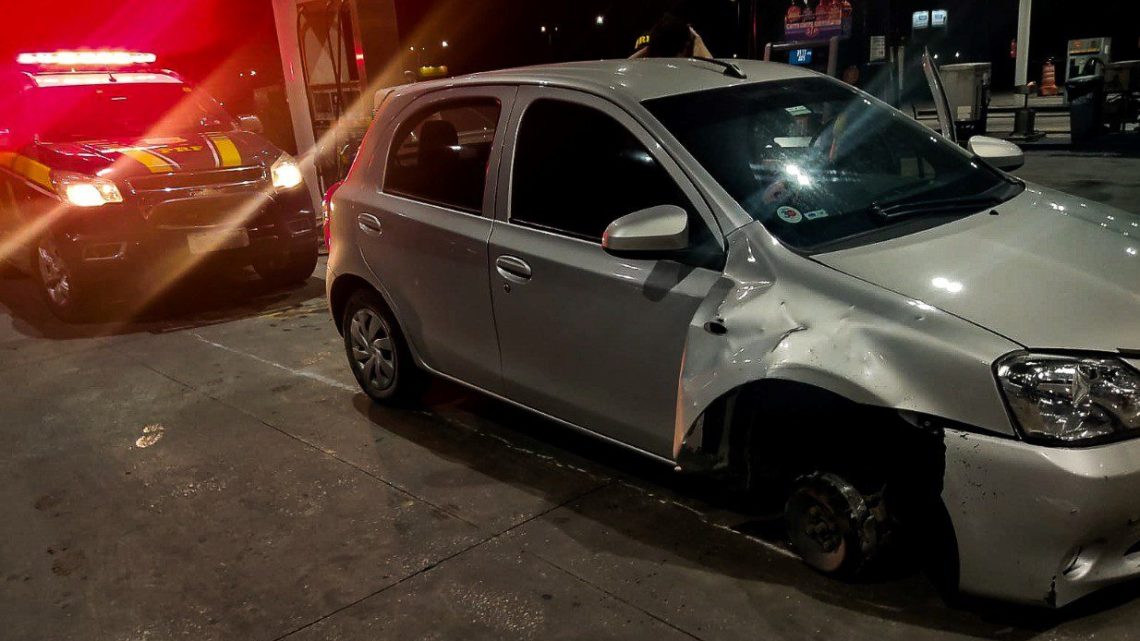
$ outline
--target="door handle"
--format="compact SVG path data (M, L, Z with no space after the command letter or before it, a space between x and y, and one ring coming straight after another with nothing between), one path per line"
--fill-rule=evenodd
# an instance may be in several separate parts
M358 214L357 221L361 231L368 235L374 236L378 236L382 235L383 231L382 225L379 219L374 215L366 213Z
M530 266L526 262L519 258L507 255L504 255L497 258L495 263L498 272L503 278L517 283L528 281L532 276L532 271Z

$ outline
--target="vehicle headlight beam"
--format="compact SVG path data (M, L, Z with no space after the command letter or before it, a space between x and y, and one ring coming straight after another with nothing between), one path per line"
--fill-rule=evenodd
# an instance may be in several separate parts
M293 158L287 155L282 155L271 167L271 175L274 188L279 190L292 189L302 184L303 180L303 176L299 165Z

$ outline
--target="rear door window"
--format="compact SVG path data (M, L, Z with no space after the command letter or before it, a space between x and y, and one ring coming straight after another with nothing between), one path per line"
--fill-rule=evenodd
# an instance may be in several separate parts
M482 213L488 166L501 108L498 100L489 98L438 103L417 113L397 130L389 156L384 184L384 192L473 213Z

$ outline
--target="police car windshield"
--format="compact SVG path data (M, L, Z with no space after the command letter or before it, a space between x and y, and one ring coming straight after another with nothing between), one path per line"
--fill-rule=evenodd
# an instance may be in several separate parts
M42 86L33 93L30 115L42 142L70 142L90 140L138 138L158 135L233 130L233 119L212 99L191 92L183 84L106 83L95 85L74 85Z
M788 246L810 252L875 241L941 223L982 210L978 202L1002 202L1024 188L900 112L893 110L834 80L815 78L737 86L646 101L647 108L664 124L743 208Z

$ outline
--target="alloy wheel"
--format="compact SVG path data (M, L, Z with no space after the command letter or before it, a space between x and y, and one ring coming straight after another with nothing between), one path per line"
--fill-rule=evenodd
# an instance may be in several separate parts
M68 267L59 252L55 241L49 237L40 244L37 250L39 272L44 286L53 304L59 307L66 307L71 299L72 276Z

